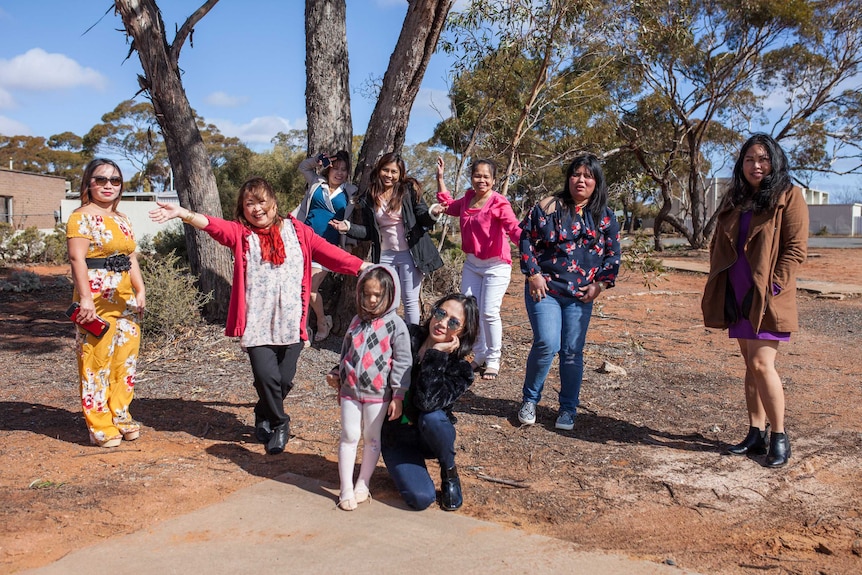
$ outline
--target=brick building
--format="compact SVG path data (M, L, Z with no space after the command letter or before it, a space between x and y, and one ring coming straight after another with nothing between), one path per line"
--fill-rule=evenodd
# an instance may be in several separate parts
M10 170L0 169L0 223L9 223L18 231L34 226L43 231L52 231L60 216L61 202L66 197L67 181L62 177Z

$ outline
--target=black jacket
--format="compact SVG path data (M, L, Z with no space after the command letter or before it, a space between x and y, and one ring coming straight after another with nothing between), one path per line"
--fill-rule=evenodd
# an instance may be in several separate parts
M420 363L418 356L418 352L426 336L425 330L418 326L408 326L411 338L411 347L413 354L413 366L411 374L411 384L404 403L404 413L407 418L414 422L419 412L429 412L437 410L444 410L451 416L451 410L453 405L473 383L474 375L469 362L454 355L431 349L426 351Z
M408 185L402 198L402 216L406 232L408 245L416 268L423 273L428 273L440 268L444 264L428 233L435 224L428 207L422 198L416 199L412 186ZM379 263L381 252L379 229L374 213L375 207L369 195L365 194L360 199L357 207L361 214L363 224L358 224L351 222L350 228L347 233L349 237L362 241L372 241L372 263Z

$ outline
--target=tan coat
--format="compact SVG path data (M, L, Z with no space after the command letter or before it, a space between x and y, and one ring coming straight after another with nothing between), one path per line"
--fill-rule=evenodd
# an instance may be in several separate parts
M798 332L798 315L796 303L796 276L799 265L804 262L807 250L809 218L808 209L801 189L794 187L781 195L774 210L753 215L745 245L745 255L751 269L755 287L749 318L755 332L763 330L782 332ZM737 241L739 233L740 213L737 209L724 208L717 217L717 224L710 248L710 271L702 301L704 324L708 327L725 329L729 326L724 311L725 293L729 286L727 279L729 269L737 260ZM772 283L780 288L778 295L773 296Z

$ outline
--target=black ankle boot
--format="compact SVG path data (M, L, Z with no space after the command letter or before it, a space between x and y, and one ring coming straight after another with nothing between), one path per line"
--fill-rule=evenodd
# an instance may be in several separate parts
M750 426L748 433L744 440L740 443L730 447L727 450L728 453L736 455L764 455L767 451L767 445L766 438L769 426L767 423L767 429L761 430L754 426Z
M463 503L462 491L459 477L457 472L457 468L454 466L448 469L441 469L441 508L446 511L453 511L459 509Z
M255 425L255 437L259 442L264 444L268 443L269 439L271 438L272 432L270 424L268 420L264 419L260 420L256 420Z
M770 436L770 441L768 454L766 460L766 466L771 468L783 466L788 462L791 454L791 448L789 439L786 433L782 433L772 432Z
M282 453L284 450L289 438L289 423L286 422L273 428L271 436L266 445L267 452L274 455Z

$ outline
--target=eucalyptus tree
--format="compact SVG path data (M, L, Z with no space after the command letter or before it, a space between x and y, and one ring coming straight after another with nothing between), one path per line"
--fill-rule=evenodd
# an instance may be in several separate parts
M622 100L619 132L623 149L633 154L660 191L660 207L655 226L655 248L661 249L660 229L665 222L686 237L692 247L703 247L710 233L712 221L704 200L704 177L710 170L711 153L737 146L746 133L762 130L770 132L789 149L797 170L835 170L836 156L828 154L828 145L858 160L847 169L859 170L860 102L858 79L862 37L856 3L850 0L757 0L746 2L703 0L642 0L619 5L621 25L613 42L637 73L642 90L629 100ZM689 204L691 224L670 212L675 199ZM656 126L656 119L661 117L662 127Z
M599 152L607 140L598 127L603 124L615 80L620 77L614 56L599 48L610 22L602 17L602 2L549 0L479 0L471 3L466 10L451 15L443 47L457 59L450 94L453 116L439 124L435 132L435 142L449 147L462 158L458 171L468 157L493 157L501 166L501 193L520 197L541 195L560 185L561 166L574 152L589 149ZM608 125L604 133L613 133ZM508 190L514 184L514 195Z
M218 0L208 0L195 10L177 30L171 42L167 37L167 30L155 0L115 0L114 5L122 20L126 33L132 40L130 54L137 53L144 73L139 76L139 85L152 103L164 139L168 157L173 170L175 186L182 206L192 210L220 217L222 213L216 181L208 153L196 121L195 115L183 88L179 59L182 48L197 24L215 5ZM204 293L212 292L214 296L205 307L205 314L214 319L226 318L230 291L231 266L229 250L219 245L206 234L188 225L185 236L192 271L198 278L200 288Z

